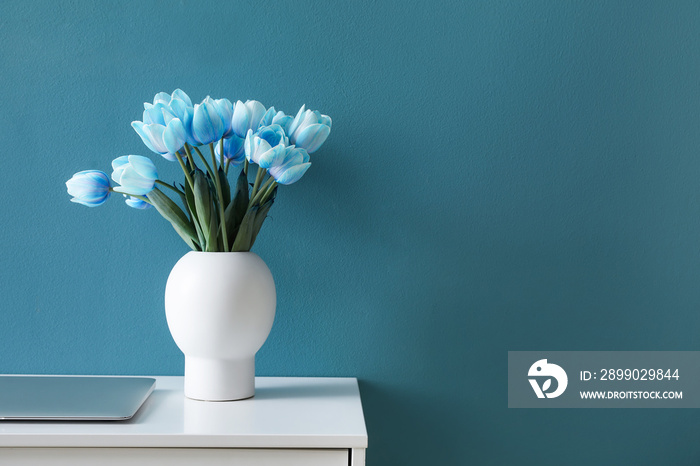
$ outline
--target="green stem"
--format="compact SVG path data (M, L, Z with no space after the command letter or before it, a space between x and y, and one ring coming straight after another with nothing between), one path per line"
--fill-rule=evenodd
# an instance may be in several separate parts
M224 172L227 177L229 169L229 168L231 161L230 159L226 159L225 162L224 168Z
M249 163L247 159L247 157L244 161L244 165L243 170L245 175L247 176L248 172Z
M219 143L220 155L220 165L223 170L225 166L224 159L225 159L224 154L224 142L223 138L222 138Z
M221 185L221 181L218 175L218 170L217 174L213 176L217 192L219 209L219 215L223 241L224 248L224 252L229 252L226 224L225 212L224 210L222 189ZM213 142L209 144L210 148L213 166L216 167L216 160ZM223 156L223 146L222 148L222 158Z
M193 145L193 149L199 154L200 158L204 159L204 158L201 152L198 147L194 146Z
M217 164L215 152L214 143L210 143L209 145L211 157L212 165L215 169L217 166Z
M210 176L214 179L214 174L206 159L196 146L195 150L204 164L206 169Z
M185 175L191 190L194 192L194 182L189 172L189 171L185 165L179 152L176 152L175 155L181 167L181 168ZM187 149L186 150L189 152Z
M269 198L274 190L278 185L277 181L273 181L265 192L265 193L262 197L260 204L263 205Z
M168 188L179 194L184 194L181 190L177 188L172 185L157 179L155 182L156 183L160 185Z
M250 195L251 199L257 194L259 186L263 179L266 172L262 167L258 167L258 169L255 180L253 188Z
M260 189L254 196L250 203L251 206L258 202L263 198L264 198L266 193L269 188L270 185L275 182L274 178L273 177L269 177ZM260 205L264 204L260 201Z
M190 169L193 170L196 168L196 164L194 163L194 159L190 150L190 146L186 143L184 146L190 165Z

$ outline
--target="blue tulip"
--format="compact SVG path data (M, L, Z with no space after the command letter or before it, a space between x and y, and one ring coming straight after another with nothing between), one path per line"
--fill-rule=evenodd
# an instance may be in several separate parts
M185 92L178 88L172 93L170 103L171 107L174 100L180 100L186 103L187 106L192 107L192 102L188 95Z
M332 123L331 118L326 115L322 115L317 111L306 110L305 105L301 108L294 119L290 124L287 131L291 142L295 146L304 148L308 153L312 153L319 149L329 135Z
M101 205L109 198L111 185L108 177L104 172L96 170L86 170L74 174L72 178L66 182L67 191L72 197L71 202L78 203L89 207L93 207Z
M273 125L263 127L259 128L255 135L267 141L271 146L275 146L281 144L285 146L289 145L289 141L287 136L284 130L281 126L273 124Z
M155 95L155 96L153 100L153 105L156 105L160 103L160 104L169 105L171 97L168 93L164 92L160 92Z
M206 97L202 103L194 105L194 112L192 124L192 133L194 137L200 145L208 144L217 141L222 138L225 131L225 125L219 113L219 107L212 98Z
M260 127L276 124L280 126L287 132L289 126L294 119L290 116L286 115L281 111L276 111L274 107L270 107L264 115L260 122Z
M124 202L129 206L133 208L142 210L147 209L152 207L152 205L140 199L136 198L132 196L124 196L128 198Z
M112 162L113 171L112 175L112 179L121 186L115 187L113 191L133 195L144 195L150 192L155 186L155 181L158 177L156 168L152 161L145 157L137 155L120 156Z
M245 155L249 162L257 163L261 168L269 168L280 163L284 157L285 151L288 141L283 129L277 125L272 125L261 129L258 133L254 134L252 130L248 130L245 142Z
M194 115L194 108L188 96L178 89L173 94L169 106L170 110L178 119L182 121L185 131L186 142L192 145L198 145L198 141L194 137L192 130L192 123Z
M144 104L143 122L136 121L132 122L132 126L139 135L146 146L153 151L160 154L170 161L175 160L174 153L181 149L185 143L186 137L185 127L183 123L172 110L169 106L164 105L162 101L158 101L158 94L154 100L156 103L152 105L147 103Z
M245 140L233 134L228 138L224 138L224 157L228 160L231 165L236 166L241 164L245 159L244 144ZM221 156L220 149L220 145L216 144L215 150L218 160Z
M213 100L214 104L221 119L224 125L224 130L223 137L226 138L230 137L233 133L232 126L233 109L233 105L228 99L222 98L224 99L219 99Z
M131 124L134 129L148 148L154 152L161 154L168 151L163 142L162 137L165 127L157 124L146 124L140 121L133 121Z
M132 122L132 126L139 135L146 146L151 150L161 155L166 159L170 161L176 160L175 153L183 147L187 139L187 134L183 122L177 118L173 118L168 122L167 126L155 123L147 124L137 121Z
M244 103L239 100L235 103L232 119L232 129L235 134L241 138L245 138L249 130L257 131L261 121L266 112L265 108L260 102L248 100Z
M172 161L176 160L174 154L182 148L186 142L194 143L191 133L191 127L193 111L190 98L181 89L176 89L172 95L163 92L157 93L153 100L153 104L144 103L143 121L132 121L132 126L139 135L146 146L151 150L161 155L168 160Z
M164 104L160 101L155 104L144 103L144 110L142 119L145 124L157 124L165 126L169 120L175 117L169 106Z
M275 180L278 184L287 185L291 184L299 180L305 173L311 165L309 162L309 155L305 149L290 146L285 149L285 155L278 165L273 166L268 169L269 173Z
M191 107L192 105L192 101L186 93L180 89L176 89L171 95L164 92L160 92L156 94L153 100L153 106L156 106L158 104L162 104L166 106L170 106L174 100L180 100L184 102ZM147 103L143 106L152 105Z

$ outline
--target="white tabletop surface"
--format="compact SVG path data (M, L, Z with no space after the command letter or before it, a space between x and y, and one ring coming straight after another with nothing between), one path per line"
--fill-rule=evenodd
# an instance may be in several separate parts
M257 377L255 398L232 402L206 402L191 400L183 396L183 377L158 376L155 390L134 417L127 421L74 421L70 422L0 421L0 447L174 447L205 448L228 447L251 448L367 448L367 437L357 381L353 378L295 378Z

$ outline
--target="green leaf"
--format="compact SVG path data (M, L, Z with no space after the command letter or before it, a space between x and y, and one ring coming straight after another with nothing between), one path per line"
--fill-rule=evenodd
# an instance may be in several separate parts
M259 206L253 206L247 211L242 220L233 244L231 250L235 252L245 252L250 251L254 220L259 209Z
M153 205L162 216L171 223L173 227L176 231L188 245L192 250L198 250L197 237L193 227L186 215L178 205L158 189L154 188L147 196Z
M223 199L221 200L223 204L224 209L226 209L230 202L231 198L230 185L223 169L220 166L217 173L221 184L222 195Z
M209 237L207 243L207 252L219 252L219 247L218 236L219 228L218 215L212 215L210 221L211 222L208 228L209 233Z
M191 222L194 226L197 234L198 240L202 250L206 250L206 242L205 237L200 227L198 218L197 217L195 203L194 198L194 194L190 188L189 183L185 183L185 190L186 206L191 218Z
M196 170L194 176L194 190L193 194L197 220L207 243L207 251L210 248L209 239L211 237L211 232L209 231L211 223L212 209L212 204L210 186L207 178L201 170Z
M263 223L267 216L274 202L276 195L277 191L277 187L275 187L271 194L270 199L263 204L260 208L257 214L253 223L253 227L251 236L250 247L252 248L253 245L261 228Z
M231 203L227 207L225 213L226 229L227 227L228 238L232 245L236 237L242 221L246 213L249 200L248 182L246 174L241 170L237 180L235 197Z
M210 198L211 200L210 210L209 239L210 246L208 250L213 252L224 251L223 244L222 231L220 227L221 221L219 215L219 202L218 189L215 180L208 175L207 176L207 180L209 187Z
M181 189L180 189L179 196L183 204L186 208L188 207L187 204L185 192ZM180 185L179 188L183 188L182 187L182 185ZM175 184L173 185L177 187L179 187Z
M214 215L211 215L210 222L208 229L209 234L207 246L207 251L214 252L223 251L223 248L219 248L218 233L219 235L219 222L216 208L216 204L213 198L211 200L211 206L210 208Z

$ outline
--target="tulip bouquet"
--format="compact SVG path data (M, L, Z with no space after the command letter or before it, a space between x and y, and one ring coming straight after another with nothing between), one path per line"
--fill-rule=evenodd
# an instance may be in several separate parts
M138 209L154 208L164 217L192 250L212 252L249 251L275 199L279 185L289 185L299 180L310 167L309 154L318 150L330 133L331 117L301 107L295 118L255 101L237 101L234 105L227 99L207 98L195 106L184 91L177 89L172 94L158 93L152 103L144 103L143 121L132 121L132 126L148 148L169 161L178 163L184 174L184 184L170 184L159 179L155 165L149 158L138 155L124 155L113 160L111 179L117 184L113 187L108 176L100 170L81 171L66 182L71 201L92 207L102 205L113 192L124 194L126 205ZM234 185L228 182L229 169L241 166ZM258 165L252 184L248 179L252 164Z

